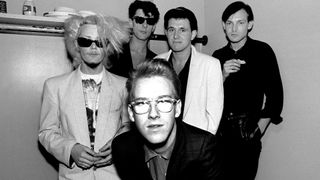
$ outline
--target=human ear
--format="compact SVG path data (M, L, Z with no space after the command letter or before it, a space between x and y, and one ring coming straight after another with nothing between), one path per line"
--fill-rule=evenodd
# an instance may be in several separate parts
M195 40L194 39L197 35L197 30L193 30L191 36L191 40Z
M167 37L168 37L168 33L167 29L164 29L164 33L166 36Z
M128 110L129 118L132 122L135 122L134 118L134 114L131 108L128 106Z
M226 26L225 22L222 22L222 26L224 31L226 30Z
M248 30L251 30L253 28L254 22L255 21L249 21L248 26Z
M130 17L129 22L129 27L132 28L133 28L133 21Z
M175 109L175 116L176 118L180 116L179 115L181 114L181 107L182 105L181 100L179 100L176 102Z
M153 34L156 28L156 25L153 25L152 30L152 32Z

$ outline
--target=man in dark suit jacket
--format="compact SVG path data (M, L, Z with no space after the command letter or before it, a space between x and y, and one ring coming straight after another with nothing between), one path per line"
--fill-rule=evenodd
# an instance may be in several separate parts
M134 123L136 128L115 138L112 144L113 161L121 179L126 180L177 180L181 179L186 180L207 180L211 180L222 179L221 163L222 155L215 136L210 133L187 124L182 121L177 121L176 118L180 115L181 109L181 102L179 98L180 86L180 81L171 66L167 61L160 59L155 59L140 65L127 81L127 87L129 94L129 118Z

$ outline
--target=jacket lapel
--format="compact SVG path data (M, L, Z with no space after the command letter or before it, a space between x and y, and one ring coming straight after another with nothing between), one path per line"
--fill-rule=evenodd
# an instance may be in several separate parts
M179 174L178 174L183 167L182 166L186 163L182 162L186 159L182 158L184 155L184 154L186 151L186 149L184 149L185 139L184 133L182 126L182 122L178 121L176 121L177 125L177 129L176 140L170 159L167 170L167 179L175 179L179 177Z
M96 130L95 141L95 150L97 151L111 139L113 138L116 129L118 124L117 125L118 120L114 119L110 119L110 112L112 109L112 104L113 100L115 97L116 92L114 92L114 88L112 86L112 82L110 78L110 74L104 70L101 87L101 91L99 96L99 100L98 113Z
M77 133L80 138L81 143L89 147L90 145L89 133L88 128L87 117L86 113L85 102L83 92L82 81L80 72L80 68L78 67L76 71L74 71L73 76L71 79L70 94L70 101L72 101L73 109L74 109L75 123L73 123L77 128L78 133Z
M197 53L194 47L192 46L190 47L192 48L191 55L191 59L189 71L187 86L186 93L186 100L185 98L183 117L186 115L190 107L194 93L198 91L198 88L200 88L201 80L202 77L199 77L200 73L200 62L198 62L202 60L198 59L197 58Z

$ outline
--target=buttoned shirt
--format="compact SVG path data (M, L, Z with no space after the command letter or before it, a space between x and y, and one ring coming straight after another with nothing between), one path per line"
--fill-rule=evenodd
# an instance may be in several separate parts
M145 162L149 168L151 175L154 180L166 180L166 174L170 159L175 142L175 139L174 142L169 146L167 150L160 154L152 150L145 145L144 147L145 153Z

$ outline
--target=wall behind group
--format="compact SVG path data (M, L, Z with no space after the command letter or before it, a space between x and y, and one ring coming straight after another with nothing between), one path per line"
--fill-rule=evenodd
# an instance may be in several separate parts
M320 147L318 140L320 136L320 124L318 120L320 116L320 99L319 95L320 87L320 70L319 52L320 42L320 14L316 12L320 9L320 2L316 0L284 0L280 1L274 0L245 0L252 6L255 16L255 23L254 28L250 35L254 38L264 41L270 44L276 53L283 81L285 97L283 114L284 122L277 126L271 125L263 138L263 146L257 180L295 180L308 179L313 180L320 179L320 161L318 154ZM43 156L43 149L37 145L37 135L40 107L40 99L44 77L52 76L69 70L62 37L45 37L21 35L6 35L0 34L1 43L0 48L1 52L0 57L1 62L8 65L11 69L0 68L2 75L0 88L2 105L0 117L0 179L10 180L29 179L57 179L57 171L48 163L53 160ZM161 18L157 26L156 33L163 34L163 15L168 9L179 6L184 6L195 12L199 22L199 36L208 35L209 41L207 45L201 48L203 52L211 55L213 51L225 45L226 41L221 26L221 15L226 6L234 1L228 0L154 0L158 7L161 14ZM79 10L89 10L108 15L112 15L127 21L127 9L132 0L54 0L48 1L34 0L37 7L37 15L39 16L60 6L70 7ZM7 0L8 13L21 15L23 0ZM165 51L165 42L151 42L152 49L159 53ZM55 68L50 69L55 62L64 69ZM26 87L25 89L10 90L10 86L19 88ZM12 77L20 80L14 83L10 82ZM37 65L41 63L46 66L45 70ZM22 70L26 68L31 68L31 72ZM21 94L26 92L28 96Z
M320 6L320 1L314 0L258 0L245 0L253 9L255 20L253 29L250 35L253 38L264 41L271 45L277 56L282 78L284 89L284 96L283 123L277 126L271 125L262 140L263 145L258 173L256 180L300 180L305 179L316 180L320 179L320 160L319 156L320 148L320 124L319 120L320 116L320 70L320 50L320 22L319 24L320 14L318 13ZM215 50L227 44L221 25L221 15L225 8L233 1L229 0L220 1L216 0L205 0L205 32L209 37L209 42L204 51L210 54Z
M69 7L74 9L78 11L86 10L93 11L105 15L109 15L117 17L122 20L128 21L128 8L130 4L134 0L106 0L108 1L100 0L53 0L47 1L37 0L33 0L37 8L37 16L42 16L44 13L53 11L56 7ZM160 14L160 19L157 25L155 32L157 34L163 34L163 17L167 10L177 7L182 6L186 7L193 11L197 17L198 21L199 31L199 37L202 37L204 34L205 25L204 10L204 0L151 0L156 4L159 10ZM22 14L22 7L24 0L11 0L7 1L7 5L8 13L18 14ZM167 51L167 46L166 42L162 41L151 41L150 45L153 50L157 53ZM202 46L196 46L201 49Z

